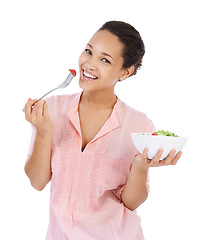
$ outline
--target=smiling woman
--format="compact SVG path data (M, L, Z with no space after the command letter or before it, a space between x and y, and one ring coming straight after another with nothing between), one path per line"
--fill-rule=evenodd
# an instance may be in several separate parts
M128 75L128 71L122 68L124 62L123 57L121 57L123 49L123 44L119 41L118 37L115 36L107 30L103 30L96 33L90 40L86 47L85 51L81 55L79 59L79 65L81 76L80 74L80 79L79 83L81 88L85 90L86 89L97 91L104 89L107 90L106 93L108 92L112 93L116 83L119 79ZM89 84L92 79L97 81L91 81L91 84ZM132 68L129 70L132 71Z
M87 44L79 59L79 69L80 73L79 84L83 91L79 93L70 95L54 96L38 102L32 107L36 100L29 99L25 107L26 118L34 127L30 149L25 168L27 174L31 181L32 186L41 191L51 179L50 218L47 236L46 240L77 240L86 239L93 240L97 239L108 240L129 240L144 239L140 224L140 220L135 211L146 199L148 195L147 179L149 166L159 166L159 160L162 154L161 148L152 160L147 158L147 149L139 155L131 139L131 132L142 132L147 133L155 131L152 121L144 114L128 106L115 95L114 88L118 81L122 81L136 73L145 51L143 42L138 31L128 23L113 21L105 24L96 32ZM181 154L174 155L173 150L166 158L166 164L170 165L177 162Z

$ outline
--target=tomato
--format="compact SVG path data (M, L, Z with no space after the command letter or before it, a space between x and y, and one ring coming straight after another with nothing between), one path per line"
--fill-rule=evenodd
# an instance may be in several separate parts
M69 69L70 72L72 72L70 73L74 75L75 78L76 75L76 71L73 69Z
M153 133L151 134L153 135L157 135L159 134Z

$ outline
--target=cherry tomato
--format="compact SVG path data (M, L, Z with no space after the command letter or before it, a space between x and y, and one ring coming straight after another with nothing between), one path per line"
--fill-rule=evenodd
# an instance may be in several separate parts
M73 69L69 69L69 70L74 76L75 78L76 74L76 71Z

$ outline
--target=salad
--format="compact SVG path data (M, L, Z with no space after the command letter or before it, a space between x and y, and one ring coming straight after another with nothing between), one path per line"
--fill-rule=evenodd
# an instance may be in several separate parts
M174 133L169 131L168 131L161 130L157 131L153 133L144 134L144 133L141 135L148 135L163 136L168 136L179 137L181 136L179 136Z

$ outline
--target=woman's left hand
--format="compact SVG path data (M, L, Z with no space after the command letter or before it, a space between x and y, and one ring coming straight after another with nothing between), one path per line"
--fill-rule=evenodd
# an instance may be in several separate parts
M134 159L133 165L134 165L140 170L148 170L149 167L157 167L162 166L175 165L178 161L182 154L182 153L180 150L176 155L176 151L175 149L171 150L171 151L167 157L165 159L161 160L160 159L162 155L163 151L164 150L160 149L159 150L153 159L148 159L148 150L149 149L145 148L142 154L138 154Z

